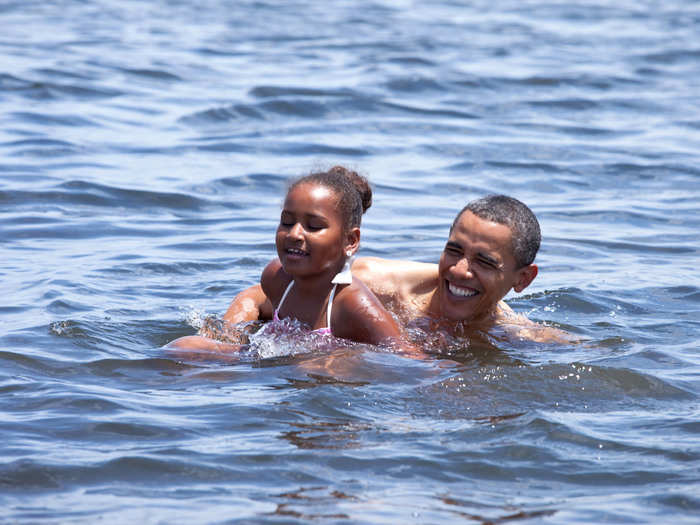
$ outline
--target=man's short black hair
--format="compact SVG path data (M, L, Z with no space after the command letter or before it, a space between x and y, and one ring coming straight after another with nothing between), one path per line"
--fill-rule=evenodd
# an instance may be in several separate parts
M463 208L454 220L451 231L464 212L469 211L479 218L505 225L511 230L512 248L514 257L519 268L532 264L539 249L541 241L541 235L539 223L533 212L521 201L504 195L489 195L482 198L472 201Z

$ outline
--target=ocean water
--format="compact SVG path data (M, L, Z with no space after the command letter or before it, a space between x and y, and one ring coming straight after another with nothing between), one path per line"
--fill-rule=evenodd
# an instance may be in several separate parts
M700 515L700 249L700 3L685 1L347 1L7 0L0 3L0 518L2 523L509 523L697 523ZM193 334L207 316L221 315L236 292L254 283L274 251L274 231L288 178L335 164L356 168L372 180L376 198L363 223L362 255L437 262L453 216L470 200L491 192L507 193L529 204L542 222L540 274L528 290L508 297L509 305L532 319L566 329L584 342L568 345L501 340L465 344L450 364L440 356L421 363L367 346L320 352L286 342L291 354L263 359L181 361L163 352L161 346L179 336Z

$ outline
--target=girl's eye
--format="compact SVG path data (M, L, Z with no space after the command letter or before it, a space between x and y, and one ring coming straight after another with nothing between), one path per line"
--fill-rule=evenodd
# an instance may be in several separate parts
M447 254L457 256L461 255L461 250L457 249L456 247L450 246L446 246L444 250Z

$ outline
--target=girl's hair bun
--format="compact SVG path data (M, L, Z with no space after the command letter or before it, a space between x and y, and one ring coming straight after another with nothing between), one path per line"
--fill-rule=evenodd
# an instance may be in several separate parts
M368 180L363 176L354 171L339 165L337 165L328 170L328 173L346 177L354 186L360 197L362 205L363 214L372 206L372 190Z
M291 184L289 191L303 183L319 184L333 190L338 196L338 206L346 228L360 227L362 215L372 205L372 189L367 179L356 172L339 165L337 165L326 171L312 173L297 179Z

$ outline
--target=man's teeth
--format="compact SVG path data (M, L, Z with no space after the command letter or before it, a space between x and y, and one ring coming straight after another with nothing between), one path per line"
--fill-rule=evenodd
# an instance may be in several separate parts
M448 288L451 293L458 296L467 297L475 296L478 292L474 290L466 288L458 287L448 282Z
M287 253L294 255L306 255L306 252L303 251L298 249L290 248L288 250L287 248Z

